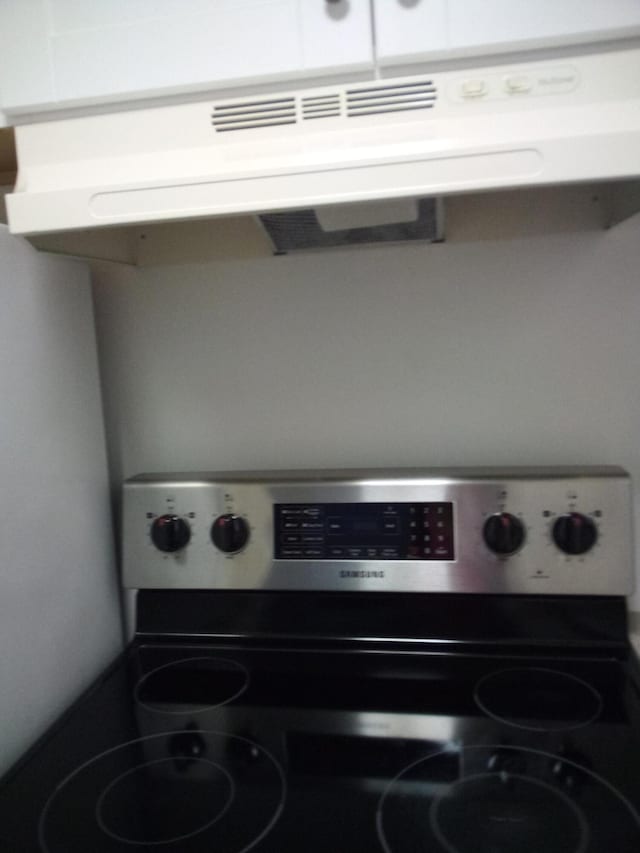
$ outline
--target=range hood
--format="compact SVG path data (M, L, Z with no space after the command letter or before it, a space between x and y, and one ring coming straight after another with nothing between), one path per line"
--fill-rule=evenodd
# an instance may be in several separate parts
M7 199L9 226L14 233L33 234L92 227L314 208L319 206L392 199L429 197L494 189L637 177L640 173L640 48L634 46L602 52L404 77L215 101L210 100L45 122L17 127L18 177L15 190Z

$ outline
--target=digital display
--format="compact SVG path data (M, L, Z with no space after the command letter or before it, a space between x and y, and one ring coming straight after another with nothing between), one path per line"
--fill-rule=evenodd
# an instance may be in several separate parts
M316 560L418 560L449 561L454 559L453 506L452 502L381 503L274 504L274 554L276 559L287 560L311 559Z

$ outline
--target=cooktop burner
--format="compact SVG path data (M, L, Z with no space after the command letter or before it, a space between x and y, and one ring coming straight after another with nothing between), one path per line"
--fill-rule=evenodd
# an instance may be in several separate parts
M550 669L527 667L519 667L502 670L483 677L476 686L474 696L476 703L486 714L503 723L530 731L566 731L586 725L597 719L602 710L602 699L598 692L586 682L576 676Z
M430 823L434 836L448 853L474 853L479 850L498 853L502 851L536 849L551 853L584 853L588 840L588 826L580 810L569 798L542 781L504 774L482 774L455 782L447 792L437 797L430 807Z
M232 780L228 773L216 764L205 759L194 758L191 765L194 771L199 772L202 778L206 777L206 784L190 792L184 780L179 780L177 786L162 778L164 771L171 772L174 759L159 759L145 763L126 771L107 786L98 800L96 819L101 829L117 841L133 844L168 844L184 841L208 829L224 815L233 800L234 789Z
M528 853L533 850L548 853L584 853L588 850L627 853L640 848L640 817L628 799L600 776L568 759L533 749L492 744L455 747L414 762L398 774L383 794L377 812L377 823L381 843L386 853L413 853L418 849L447 853ZM497 765L502 768L487 772L487 768Z
M135 688L135 698L141 705L150 710L178 714L193 714L225 704L236 699L246 690L249 680L249 672L237 661L221 658L204 656L183 659L160 665L141 677Z
M246 738L219 732L192 729L188 731L150 735L108 750L82 765L60 783L45 806L39 822L40 844L47 853L104 853L136 846L162 845L163 851L187 851L216 850L241 853L256 845L277 821L285 800L285 776L280 764L266 748Z
M496 655L436 655L418 651L279 648L138 642L27 764L0 798L1 838L11 838L10 853L117 853L150 847L170 853L237 853L254 848L262 853L337 851L341 853L541 853L636 853L640 846L640 783L634 758L640 753L640 700L626 663L611 658L554 658L554 669L531 657L526 666ZM598 714L576 728L548 729L549 712L537 726L531 713L541 689L537 677L551 674L554 691L565 684L591 687L584 695L601 697ZM533 685L530 701L522 701L532 725L526 729L486 714L477 703L478 686L507 685L517 674L520 689Z

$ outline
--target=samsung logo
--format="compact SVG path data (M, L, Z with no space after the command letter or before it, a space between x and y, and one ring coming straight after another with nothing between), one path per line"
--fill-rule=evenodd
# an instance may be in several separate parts
M340 570L340 578L385 578L385 571L349 570Z

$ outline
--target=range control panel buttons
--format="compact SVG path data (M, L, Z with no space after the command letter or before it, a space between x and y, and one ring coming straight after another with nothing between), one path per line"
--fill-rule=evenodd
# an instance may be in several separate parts
M488 92L488 87L485 80L478 78L462 81L460 88L460 95L466 99L474 99L484 97Z
M453 506L452 502L381 503L274 504L274 559L361 560L450 561L455 559L453 520Z
M577 69L571 66L539 66L526 68L517 68L510 70L488 72L481 77L455 77L448 86L447 91L449 99L460 104L482 101L508 101L513 99L565 94L571 92L579 86L580 80Z
M510 94L524 94L532 91L534 84L533 79L529 76L524 74L514 74L506 77L504 83L505 91Z

